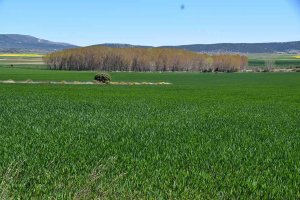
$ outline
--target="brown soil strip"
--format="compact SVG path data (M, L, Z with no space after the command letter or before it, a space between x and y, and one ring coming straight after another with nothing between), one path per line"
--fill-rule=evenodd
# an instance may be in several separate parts
M23 81L5 80L4 81L0 81L0 83L7 84L57 84L76 85L107 85L102 83L96 82L85 82L75 81L71 82L67 81L35 81L29 80ZM162 82L155 82L157 83L149 82L110 82L109 85L169 85L172 83Z

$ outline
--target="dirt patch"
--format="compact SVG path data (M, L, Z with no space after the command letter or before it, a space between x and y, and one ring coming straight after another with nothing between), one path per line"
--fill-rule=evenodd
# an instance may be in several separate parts
M29 80L23 81L5 80L4 81L0 81L0 83L9 84L57 84L76 85L106 85L106 84L101 83L93 81L94 82L89 82L71 81L73 82L67 81L35 81ZM110 82L108 85L169 85L172 83L164 82Z
M257 73L266 72L283 72L287 73L290 72L294 72L296 71L295 68L284 68L280 69L282 68L267 69L261 68L257 68L259 69L249 69L242 72L259 72Z
M157 83L149 82L112 82L109 84L116 85L169 85L172 83L164 82L155 82Z
M1 81L1 83L11 84L16 83L15 81L10 79L10 80Z

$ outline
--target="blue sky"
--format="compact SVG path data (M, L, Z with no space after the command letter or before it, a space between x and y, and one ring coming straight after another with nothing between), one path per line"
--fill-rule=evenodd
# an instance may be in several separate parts
M0 0L0 33L11 33L31 35L49 40L67 42L79 45L88 45L102 43L125 43L147 45L171 45L205 43L236 42L256 42L289 41L300 40L300 1L296 0L213 0L110 0L87 0L83 1L71 0ZM181 9L181 4L185 4L185 10Z

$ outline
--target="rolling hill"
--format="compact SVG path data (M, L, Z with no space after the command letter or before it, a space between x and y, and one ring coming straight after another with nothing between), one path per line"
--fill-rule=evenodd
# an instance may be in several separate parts
M94 46L102 46L114 48L154 48L153 46L149 46L137 45L126 44L116 43L103 43L105 44L91 45Z
M189 45L171 46L165 46L155 47L147 46L143 46L124 44L99 44L99 46L103 46L115 48L132 48L136 47L143 48L171 48L182 49L195 52L216 53L300 53L300 41L295 42L290 42L258 43L230 43L208 44L193 44Z
M262 43L230 43L208 44L193 44L189 45L169 46L162 46L158 47L150 46L137 45L114 43L108 43L93 45L91 46L103 46L115 48L136 48L134 47L143 48L171 48L184 49L190 51L196 52L215 53L300 53L300 41L293 42L284 42ZM67 49L80 47L75 45L65 43L55 42L50 41L26 35L12 34L0 34L0 52L17 53L29 52L40 53L47 53Z
M55 42L50 41L30 36L26 35L12 34L0 34L0 52L17 53L28 52L41 53L45 53L52 52L60 50L74 48L78 47L78 46L65 43Z
M165 46L163 47L172 48L176 48L183 49L196 52L207 52L212 53L210 52L217 53L221 52L236 53L299 53L300 51L300 41L296 41L294 42L288 42L260 43L230 43L208 44L194 44L190 45L172 46Z

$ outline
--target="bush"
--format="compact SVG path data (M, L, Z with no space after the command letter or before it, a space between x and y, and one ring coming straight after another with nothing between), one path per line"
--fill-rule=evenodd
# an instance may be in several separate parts
M99 82L105 83L109 83L111 80L111 76L109 74L105 73L102 73L95 75L95 80Z

